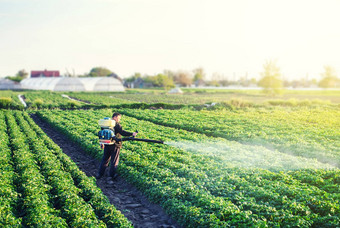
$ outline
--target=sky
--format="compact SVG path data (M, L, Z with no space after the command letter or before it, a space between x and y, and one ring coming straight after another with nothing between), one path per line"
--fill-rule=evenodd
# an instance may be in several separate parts
M0 77L16 74L19 70L24 69L28 72L35 70L59 70L61 74L68 72L72 74L83 74L98 66L106 67L125 79L137 72L151 75L160 73L164 70L189 71L199 67L204 69L208 79L217 74L226 79L234 79L245 76L249 78L259 78L266 61L275 61L285 79L319 78L326 65L331 66L340 73L340 13L340 0L240 0L236 1L226 0L47 0L0 0Z

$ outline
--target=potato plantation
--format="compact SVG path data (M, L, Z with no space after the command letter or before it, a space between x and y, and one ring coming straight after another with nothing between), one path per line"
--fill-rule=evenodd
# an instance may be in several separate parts
M249 102L241 99L227 99L215 105L205 105L199 102L181 102L182 95L167 96L151 93L141 96L125 93L67 93L73 100L67 99L60 93L33 91L0 91L0 97L11 98L11 103L0 110L0 146L1 150L0 165L0 225L10 227L133 227L132 223L109 201L96 184L95 178L86 176L77 166L39 127L29 115L34 114L53 128L74 142L95 159L101 159L103 153L97 141L98 119L109 116L116 111L122 113L122 125L126 131L140 131L137 137L163 140L165 144L157 144L129 141L123 143L118 170L121 177L134 185L151 201L158 204L183 227L340 227L340 106L336 103L313 100L300 100L280 101L274 104ZM26 110L17 99L19 94L23 95L28 105ZM216 98L212 92L210 100L221 99L221 94ZM229 97L230 92L223 95Z

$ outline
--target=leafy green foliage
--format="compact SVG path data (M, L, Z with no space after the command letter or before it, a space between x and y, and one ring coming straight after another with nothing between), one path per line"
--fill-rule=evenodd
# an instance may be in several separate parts
M23 69L19 71L18 72L15 76L9 76L5 78L7 78L13 81L18 82L19 82L24 79L28 77L28 73Z
M0 97L0 108L8 108L12 106L13 102L11 98L9 97Z
M58 210L54 209L50 202L50 198L48 193L52 186L47 185L44 177L40 172L39 168L35 161L34 156L30 150L28 145L23 137L17 137L18 135L22 135L14 117L8 112L6 114L7 125L9 126L9 133L13 155L13 161L16 165L16 170L20 176L16 181L18 184L18 189L22 196L21 209L25 215L23 219L23 224L27 226L39 226L39 224L45 224L49 227L67 227L66 221L54 214L61 214Z
M262 77L258 83L259 87L263 87L265 93L271 95L280 94L282 89L283 85L281 78L280 68L276 66L276 62L274 61L268 61L263 65L264 71L261 73Z
M125 142L119 172L136 185L155 202L160 204L175 218L182 224L188 227L279 227L309 227L322 225L331 227L339 225L339 216L340 211L338 196L334 191L320 187L314 184L308 184L300 178L296 179L288 173L282 172L272 172L264 169L240 167L224 162L221 157L213 153L203 154L167 145ZM100 116L106 116L112 114L112 110L71 111L67 112L58 110L50 111L45 110L37 113L44 119L71 138L74 142L81 142L84 149L94 156L100 157L102 153L98 145L96 134L98 127L94 126ZM206 141L210 138L204 135L173 128L166 127L124 116L123 125L128 129L138 129L141 138L146 137L176 142L180 141L195 142ZM255 153L266 149L262 147L248 146L220 139L227 144L227 154L235 150L241 157L252 147ZM336 181L340 171L336 169L331 171L323 171Z
M14 227L17 224L21 224L21 218L23 226L32 226L37 227L43 224L47 227L131 227L131 223L118 211L114 208L96 185L95 180L87 177L70 158L63 154L60 148L52 142L30 118L27 113L11 111L0 112L0 121L4 122L4 115L7 119L0 132L3 132L8 129L9 135L9 140L3 142L8 147L7 160L12 159L9 154L12 150L13 158L13 170L18 173L16 177L9 172L8 173L9 180L3 182L5 185L0 185L0 190L11 194L4 194L3 200L0 200L0 205L7 205L6 213L1 213L0 220L4 224L9 224ZM0 169L6 168L1 162ZM7 184L13 183L11 188Z
M146 82L151 82L154 86L159 87L164 87L165 89L169 89L175 87L174 82L173 80L166 75L162 74L158 74L154 76L150 76L145 78Z
M319 86L322 88L333 88L340 87L340 80L337 76L334 68L330 66L324 66L324 72L321 74L322 78L320 82L319 81Z
M112 71L104 67L95 67L91 69L89 75L91 77L92 77L108 76L112 74Z
M199 111L187 110L145 110L123 109L120 112L135 118L146 120L166 126L174 127L204 134L209 136L220 137L245 143L265 146L269 148L274 148L282 152L310 158L315 158L322 162L326 162L336 165L338 168L340 164L340 141L338 140L340 133L340 120L338 117L340 113L337 108L319 108L311 109L307 108L291 109L285 109L281 108L269 109L248 108L243 110L223 110L209 111L203 110Z
M1 194L0 201L0 222L1 226L8 227L21 227L22 219L17 216L17 208L19 196L18 192L16 191L16 187L14 182L15 178L15 174L12 160L11 155L11 151L8 133L7 130L7 126L4 113L0 111L0 156L0 190Z

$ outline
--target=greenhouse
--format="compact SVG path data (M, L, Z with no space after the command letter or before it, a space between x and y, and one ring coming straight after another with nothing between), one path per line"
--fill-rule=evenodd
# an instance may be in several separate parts
M39 90L62 91L124 91L124 88L122 84L118 79L111 77L83 77L85 78L77 77L40 77L38 78L28 78L21 81L22 88L26 89Z
M5 79L1 78L0 81L0 90L10 90L21 89L21 85L17 82L11 81L13 80Z

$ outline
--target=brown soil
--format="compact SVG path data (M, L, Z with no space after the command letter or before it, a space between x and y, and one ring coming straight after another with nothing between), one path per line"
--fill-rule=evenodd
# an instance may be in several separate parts
M118 177L113 184L109 184L110 178L105 176L98 180L97 181L97 185L108 198L113 205L119 210L133 223L134 227L140 227L147 228L151 227L164 228L182 227L168 216L160 206L150 202L136 187L125 181L122 177ZM67 138L67 137L51 128L49 124L41 120L36 115L32 114L31 117L40 127L63 151L66 154L70 157L87 176L96 176L100 162L87 154L74 143Z

